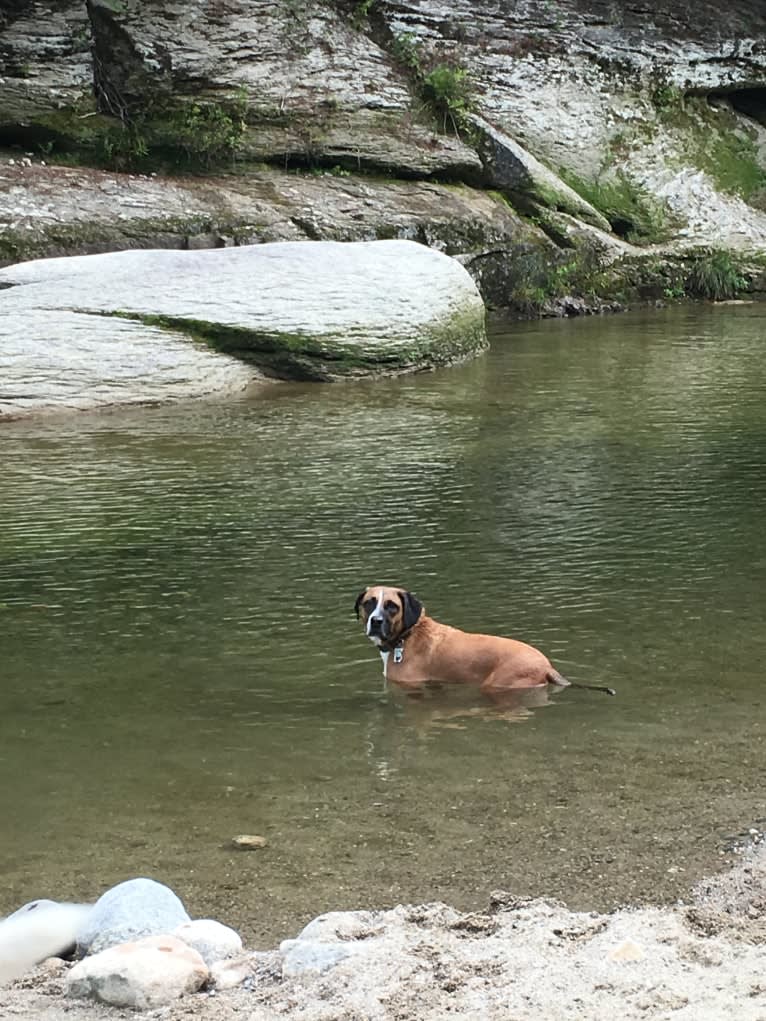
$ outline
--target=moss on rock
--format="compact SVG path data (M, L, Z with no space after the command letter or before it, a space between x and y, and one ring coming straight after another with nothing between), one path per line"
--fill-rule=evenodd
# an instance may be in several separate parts
M253 365L266 375L274 378L305 381L331 381L347 378L375 375L392 375L451 364L478 353L487 347L487 339L483 318L472 308L425 329L417 341L374 349L350 343L347 336L324 334L320 337L310 333L239 328L192 318L147 314L121 310L105 314L183 333L215 350L234 356Z

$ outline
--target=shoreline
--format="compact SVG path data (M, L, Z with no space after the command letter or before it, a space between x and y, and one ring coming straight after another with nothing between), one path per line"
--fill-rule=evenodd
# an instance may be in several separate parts
M254 1021L286 1016L312 1021L401 1018L435 1021L445 1016L494 1019L604 1019L673 1018L682 1021L718 1021L736 1008L738 1019L757 1021L766 1015L762 946L766 933L766 843L760 842L742 851L740 860L728 871L696 884L687 900L664 908L629 907L606 913L572 911L558 902L494 892L484 912L460 912L444 904L400 905L389 911L333 912L315 919L299 937L267 952L249 952L237 962L243 984L231 989L215 988L189 995L167 1007L143 1012L143 1016L178 1021L192 1016L210 1021L228 1021L245 1016ZM63 984L70 965L52 959L6 988L0 1018L33 1017L38 1021L104 1021L139 1014L63 996Z

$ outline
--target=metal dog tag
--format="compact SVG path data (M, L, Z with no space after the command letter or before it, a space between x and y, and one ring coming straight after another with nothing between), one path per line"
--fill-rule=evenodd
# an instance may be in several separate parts
M396 646L393 651L394 653L394 663L397 664L402 662L403 658L403 645Z

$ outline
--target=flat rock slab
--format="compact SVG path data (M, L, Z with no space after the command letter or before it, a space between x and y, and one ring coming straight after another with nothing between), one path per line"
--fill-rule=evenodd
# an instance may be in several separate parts
M483 302L471 277L456 260L408 240L372 242L290 242L196 251L150 250L37 260L0 269L0 336L0 415L60 405L82 407L160 399L167 382L169 397L244 384L257 373L282 378L321 380L402 372L446 364L466 357L486 347Z

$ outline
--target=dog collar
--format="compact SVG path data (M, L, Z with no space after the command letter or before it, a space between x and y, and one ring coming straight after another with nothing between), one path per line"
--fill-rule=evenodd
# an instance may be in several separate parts
M404 640L402 638L396 645L387 647L382 645L380 647L380 651L389 654L393 653L393 659L394 663L401 663L404 657Z
M380 651L393 652L394 656L394 663L401 663L404 657L404 643L410 636L412 632L422 618L418 618L418 621L405 631L398 636L398 640L396 646L389 643L381 644L379 647Z

